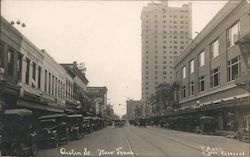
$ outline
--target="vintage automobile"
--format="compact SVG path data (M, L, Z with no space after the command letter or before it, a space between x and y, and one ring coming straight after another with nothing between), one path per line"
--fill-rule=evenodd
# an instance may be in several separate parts
M3 119L3 123L1 145L2 152L1 153L2 156L34 156L37 152L37 143L36 139L37 135L33 128L33 124L32 111L25 109L9 109L5 110L2 117Z
M83 120L83 116L80 114L76 114L72 115L68 115L68 123L70 138L72 140L76 139L80 139L80 138L84 137L85 124L84 124Z
M117 119L118 120L114 120L114 123L115 127L120 127L118 128L124 127L124 123L125 124L123 120Z
M83 122L85 126L85 133L89 133L89 134L93 132L93 126L94 124L92 122L92 117L83 117Z
M146 127L147 125L147 117L139 117L138 122L138 127Z
M95 131L101 129L103 126L103 120L101 118L97 117L92 117L92 120L94 125L93 126L93 130Z
M58 125L56 121L56 119L42 119L44 120L40 120L39 123L40 125L38 131L38 140L39 146L45 147L47 146L51 146L58 147L59 145L59 141L57 133L57 129Z
M48 115L42 116L38 118L40 122L40 127L38 137L39 144L45 144L47 143L48 145L51 144L56 147L63 143L68 143L69 139L70 141L69 131L67 123L67 118L68 118L66 114L50 114L52 115Z
M216 119L213 117L207 116L203 116L201 117L200 118L200 133L203 134L215 134L216 130Z

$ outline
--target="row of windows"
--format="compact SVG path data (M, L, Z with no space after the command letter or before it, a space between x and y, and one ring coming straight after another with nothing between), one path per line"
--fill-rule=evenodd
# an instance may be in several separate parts
M188 25L179 25L181 26L177 25L179 26L175 25L169 25L169 29L172 30L179 29L183 30L181 29L187 29L188 27ZM154 28L161 28L161 26L159 25L154 25ZM151 25L146 24L145 27L146 28L151 28ZM162 25L163 28L167 28L167 26L166 25Z
M177 54L177 51L168 51L169 54ZM165 50L161 52L163 52L163 54L167 54L167 51ZM159 52L156 50L153 52L156 54ZM149 51L145 51L146 54L149 54ZM179 57L177 56L173 56L175 59ZM172 56L169 57L172 58Z
M174 40L170 40L169 43L178 44L185 44L186 43L187 45L188 41L185 42L184 40L178 40L180 41ZM146 40L145 43L146 44L147 44L151 41ZM154 40L154 43L158 43L158 40ZM167 43L167 41L165 40L161 41L164 43ZM164 38L164 37L163 36L163 38Z
M169 46L170 49L174 48L173 49L182 49L183 50L185 48L185 46L180 46L178 45L178 46L172 46L173 45ZM162 48L164 49L167 49L167 46L163 46ZM159 47L156 45L153 47L156 49ZM149 46L148 45L145 45L146 48L149 48ZM176 54L176 53L175 53ZM204 57L203 58L204 58ZM203 59L204 60L204 59Z
M60 98L66 98L64 97L71 99L73 98L73 84L72 82L67 80L66 84L61 80L51 73L46 70L44 70L44 76L42 76L42 70L41 66L38 65L29 58L28 57L24 58L22 54L16 51L12 48L5 44L1 40L0 49L0 66L5 68L6 70L6 76L14 78L14 74L16 71L16 76L17 80L21 82L23 81L28 85L34 88L36 88L41 89L42 85L42 77L44 77L44 92ZM7 64L6 62L6 67L4 67L4 59L6 58ZM22 73L25 72L24 76L24 80L22 80ZM7 52L5 57L5 45L7 49ZM66 87L66 97L64 93Z
M181 31L183 30L177 31L176 30L174 31L170 30L168 34L167 31L165 34L163 30L163 32L157 30L154 30L154 34L160 34L164 33L163 34L178 35L187 35L188 33L188 31ZM144 31L147 33L149 33L149 30ZM177 36L174 36L173 38L176 39L177 39ZM166 36L163 36L163 38L166 38ZM172 37L171 35L170 37L171 39Z
M44 73L44 92L45 92L54 96L65 99L73 99L73 83L67 79L66 80L66 84L55 76L50 72L47 71L49 70L45 70ZM65 93L66 91L66 95Z
M165 75L163 75L163 79L166 79L168 77ZM149 80L149 76L146 76L145 79L148 80ZM158 79L158 76L154 76L154 79ZM170 79L173 79L173 76L169 76Z
M186 18L189 16L185 15L170 15L167 17L174 18L179 18L177 17L182 18ZM144 14L146 15L144 16L148 18L150 16L148 14ZM155 18L159 17L159 15L155 14L154 16ZM164 15L161 17L165 18L168 16ZM166 11L166 9L163 9L164 14Z
M227 30L227 47L229 48L231 47L235 44L235 40L237 40L239 35L239 22L236 22L234 25ZM211 58L215 58L215 57L219 56L220 50L220 48L219 39L215 39L210 45L210 53ZM198 63L199 67L201 67L205 65L205 50L204 50L198 54ZM193 73L194 71L194 60L192 59L189 63L190 73ZM182 78L185 78L186 76L186 69L185 65L182 69Z
M184 36L182 35L178 36L174 36L170 35L167 37L175 39L189 39L189 36ZM154 37L156 40L159 36L158 35L154 35ZM150 37L146 34L145 37L147 39ZM163 35L163 38L166 38L166 36L164 37ZM167 40L162 40L165 41ZM164 31L163 32L164 34Z
M228 81L231 81L237 79L240 75L241 71L240 56L234 58L229 61L228 62L228 66L227 70L228 74ZM210 73L210 88L212 88L216 87L220 85L220 67L219 67L212 69ZM198 82L198 91L201 92L205 91L205 76L203 75L199 77ZM194 88L195 86L194 81L191 81L189 84L190 90L189 95L193 95L194 93ZM183 98L186 97L186 86L184 85L181 90L182 92L182 96ZM186 78L185 70L183 70L183 74Z
M163 61L162 64L167 64L167 62L165 61ZM158 64L158 61L154 61L154 64ZM149 61L145 61L146 64L149 64ZM170 68L173 68L171 65ZM170 63L172 63L171 61Z
M165 66L161 67L164 69L167 69L167 67ZM147 67L146 65L145 69L149 69L148 65ZM155 69L159 68L157 67L159 66L154 66ZM171 65L169 68L172 67ZM170 73L172 73L171 71Z

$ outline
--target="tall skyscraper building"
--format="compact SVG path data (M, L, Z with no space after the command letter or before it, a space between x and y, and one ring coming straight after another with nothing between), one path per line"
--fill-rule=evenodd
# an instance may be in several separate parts
M146 101L152 95L150 94L155 94L155 87L162 83L170 83L174 81L174 64L175 60L181 53L187 45L191 42L192 36L192 8L191 3L182 5L182 7L169 7L168 2L164 1L159 4L150 4L142 9L141 19L142 33L142 101Z

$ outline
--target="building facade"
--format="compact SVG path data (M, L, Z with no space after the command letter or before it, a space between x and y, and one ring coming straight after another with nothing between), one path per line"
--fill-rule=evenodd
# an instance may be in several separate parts
M20 32L8 22L5 18L1 16L0 57L0 108L8 109L23 108L31 110L37 117L45 114L56 113L63 113L67 111L67 102L77 101L74 96L74 83L76 80L60 65L56 61L49 53L42 49L42 51L38 48ZM82 88L86 89L86 84Z
M246 60L249 60L250 49L244 49L240 48L239 41L245 39L242 43L249 46L250 20L250 4L245 0L240 1L229 1L207 25L184 51L179 57L175 66L175 75L179 88L180 93L179 98L180 112L192 114L194 116L198 116L205 115L215 117L217 120L217 130L235 130L238 128L250 127L246 125L249 120L249 88L247 92L249 81L249 69ZM238 80L246 77L248 75L247 83L239 85ZM244 55L243 51L247 51L248 56Z
M150 96L155 94L155 87L162 83L170 83L174 81L174 69L173 69L175 60L189 43L192 37L192 13L191 4L185 4L181 7L169 7L167 2L163 2L160 4L149 4L145 8L144 6L141 15L142 39L142 101L146 101Z
M128 100L126 101L127 111L126 118L129 120L133 120L139 117L143 116L144 111L143 110L143 105L141 101L135 100Z
M87 87L87 96L88 96L92 112L96 115L103 116L105 116L105 114L107 107L107 91L108 91L107 87Z
M89 81L87 79L84 72L83 74L79 67L78 69L77 62L73 62L73 64L60 64L67 72L69 76L71 76L72 79L74 81L72 82L68 79L66 79L66 87L66 91L72 91L67 89L71 89L71 87L73 87L72 92L73 90L73 94L72 97L70 92L67 92L66 95L67 100L71 100L67 98L72 98L72 101L67 101L66 104L67 109L69 109L69 112L87 113L89 111L89 107L87 101L88 100L87 95L87 85Z

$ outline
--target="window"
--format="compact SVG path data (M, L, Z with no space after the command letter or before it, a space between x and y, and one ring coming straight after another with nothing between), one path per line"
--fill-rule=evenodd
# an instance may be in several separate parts
M194 82L193 80L190 84L190 96L194 94Z
M58 93L57 80L57 78L55 78L55 95L57 98Z
M182 97L185 98L186 96L186 87L184 86L182 86Z
M58 97L61 98L61 82L62 81L58 80Z
M227 32L227 36L228 40L227 41L227 46L228 48L234 45L237 40L239 37L239 22L236 22L233 26L229 28Z
M41 89L41 68L42 67L38 66L38 88Z
M228 80L230 81L234 80L239 77L241 69L240 66L240 58L239 56L232 59L233 60L228 61Z
M194 60L191 60L190 63L190 73L193 73L194 71Z
M54 95L54 79L55 79L54 75L52 75L52 95Z
M32 78L35 82L36 78L36 63L33 63L32 66Z
M45 70L44 81L44 91L47 92L47 70Z
M33 88L34 87L35 89L36 85L36 80L35 82L36 78L36 64L34 63L32 63L32 78L31 83Z
M214 41L211 45L211 54L212 58L214 58L218 56L219 54L219 43L218 39Z
M215 87L219 85L220 81L220 73L219 68L216 68L212 70L211 73L211 87Z
M205 52L203 50L199 55L199 66L201 67L205 65Z
M9 76L13 76L14 74L14 51L11 49L9 49L7 56L7 73Z
M186 69L185 65L182 69L182 77L183 79L186 78Z
M29 76L30 70L30 61L27 57L26 60L26 76L25 74L26 78L25 80L26 84L29 84L29 78L30 74Z
M0 66L3 67L4 61L4 44L1 40L0 45Z
M205 90L205 79L204 75L200 77L199 78L199 92L201 92Z
M48 86L49 84L48 93L51 94L51 73L49 73L49 82Z
M16 63L17 69L17 77L19 81L21 81L22 73L22 57L24 57L20 54L19 53L17 60L17 65Z

